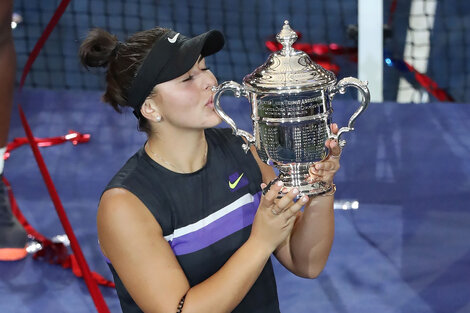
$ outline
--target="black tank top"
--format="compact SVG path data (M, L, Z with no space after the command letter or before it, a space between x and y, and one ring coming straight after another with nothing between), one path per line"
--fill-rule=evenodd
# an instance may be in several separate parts
M139 198L155 217L162 229L164 237L170 244L191 286L200 283L218 271L234 253L249 237L254 216L258 206L261 194L260 188L261 174L258 166L251 153L245 154L241 147L243 140L231 134L231 129L205 129L208 146L207 162L205 166L194 173L182 174L173 172L161 166L150 158L142 148L128 160L107 186L106 190L113 188L125 188ZM269 259L258 279L242 301L233 312L242 313L278 313L279 309L276 285L271 261ZM112 265L108 263L113 275L122 309L124 313L142 312L128 293Z

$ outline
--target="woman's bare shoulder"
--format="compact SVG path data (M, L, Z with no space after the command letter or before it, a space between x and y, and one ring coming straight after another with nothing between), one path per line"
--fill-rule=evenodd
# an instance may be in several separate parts
M161 227L147 208L141 201L139 198L129 191L123 188L112 188L105 191L102 196L99 204L97 217L98 221L98 228L100 228L101 224L112 224L109 226L123 226L132 223L143 226L147 225L156 229L161 236L162 232Z

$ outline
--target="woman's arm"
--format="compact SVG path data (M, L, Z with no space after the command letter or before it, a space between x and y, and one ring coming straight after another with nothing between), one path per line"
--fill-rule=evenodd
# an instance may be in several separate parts
M298 276L308 278L316 278L325 267L332 246L334 235L334 223L333 204L334 198L332 194L331 196L318 197L311 199L305 207L304 212L298 215L292 232L289 238L275 250L274 254L281 264Z
M292 231L289 237L281 244L277 248L274 253L277 259L290 271L299 276L309 278L315 278L320 274L324 267L328 258L332 246L334 235L334 213L333 209L334 201L334 194L321 196L311 198L305 206L304 211L297 214L296 220ZM339 155L341 151L336 141L327 140L326 145L330 150L330 154L327 160L316 164L315 168L311 168L311 175L328 183L333 183L333 178L339 167ZM265 183L271 181L275 176L274 170L269 166L261 161L253 147L251 150L260 168ZM333 123L332 128L333 133L337 133L338 129L337 125Z
M186 295L183 313L198 312L230 312L239 304L259 276L272 252L291 232L296 214L302 205L290 205L295 195L291 193L284 197L285 207L291 207L282 214L275 215L270 211L281 186L275 185L262 199L253 223L250 237L236 252L219 271L206 280L191 288L170 246L163 237L162 229L153 216L139 199L125 189L112 189L105 192L102 197L97 216L99 241L103 252L110 260L133 299L144 312L158 312L167 313L176 312L181 298Z

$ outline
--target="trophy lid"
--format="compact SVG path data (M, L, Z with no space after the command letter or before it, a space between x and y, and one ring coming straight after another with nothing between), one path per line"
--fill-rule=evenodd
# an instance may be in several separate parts
M292 47L293 43L297 40L298 36L291 28L288 21L286 20L281 31L276 37L277 41L283 45L283 49L271 54L266 62L250 74L244 77L243 81L245 86L249 89L265 93L296 92L307 90L321 89L336 82L336 78L334 74L312 61L310 57L303 51L296 50Z

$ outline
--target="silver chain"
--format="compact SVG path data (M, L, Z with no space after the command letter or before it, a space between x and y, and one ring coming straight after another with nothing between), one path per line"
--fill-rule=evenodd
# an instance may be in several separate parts
M152 155L166 165L172 168L178 172L181 173L190 173L180 169L180 168L173 164L167 161L162 157L154 152L153 151L151 148L149 141L146 142L147 146ZM204 164L205 164L207 159L207 153L208 149L207 142L206 140L205 154L204 152L203 163Z

